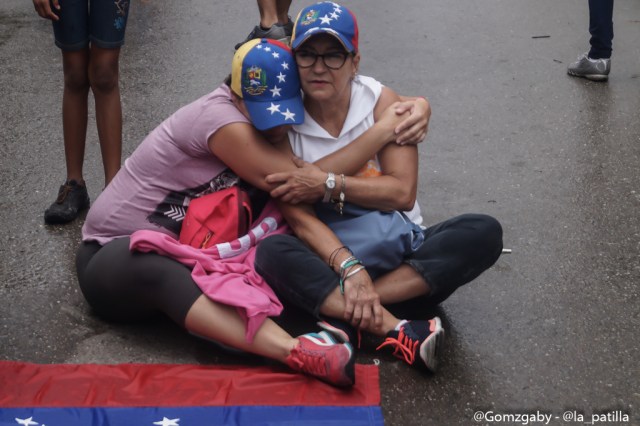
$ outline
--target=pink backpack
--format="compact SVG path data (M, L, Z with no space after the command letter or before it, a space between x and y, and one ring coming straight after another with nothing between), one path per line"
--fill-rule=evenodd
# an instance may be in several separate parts
M251 201L247 193L236 185L192 200L188 206L179 237L180 242L196 248L208 248L215 244L234 240L246 234L250 228L252 221Z

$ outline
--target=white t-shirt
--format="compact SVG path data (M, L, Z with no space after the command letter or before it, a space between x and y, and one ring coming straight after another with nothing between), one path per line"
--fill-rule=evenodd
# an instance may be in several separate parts
M358 76L352 81L350 106L345 123L338 137L333 137L312 118L305 109L304 124L294 125L288 135L293 152L299 157L309 162L313 162L330 154L349 144L374 124L374 109L382 91L382 84L370 77ZM382 174L378 158L374 157L355 175L360 176L378 176ZM417 200L412 210L405 213L410 220L421 226L423 220Z

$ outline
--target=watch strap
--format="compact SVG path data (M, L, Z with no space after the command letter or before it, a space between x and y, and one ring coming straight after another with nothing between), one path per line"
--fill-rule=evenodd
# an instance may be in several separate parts
M326 203L330 201L333 190L335 187L335 174L332 172L328 172L328 176L325 182L325 193L322 202ZM333 185L329 185L330 182L333 182Z

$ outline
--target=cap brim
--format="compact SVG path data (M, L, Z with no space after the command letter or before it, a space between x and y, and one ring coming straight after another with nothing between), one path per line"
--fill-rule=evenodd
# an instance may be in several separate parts
M330 28L315 27L309 30L308 30L300 36L296 36L291 45L292 49L296 49L305 42L311 37L315 35L322 34L327 34L331 35L340 41L340 42L346 50L348 52L354 52L354 47L350 40L347 39L340 34L334 30Z
M296 125L304 123L304 105L300 96L294 98L272 102L255 102L245 99L244 103L249 113L252 123L257 130L267 130L271 128L283 125Z

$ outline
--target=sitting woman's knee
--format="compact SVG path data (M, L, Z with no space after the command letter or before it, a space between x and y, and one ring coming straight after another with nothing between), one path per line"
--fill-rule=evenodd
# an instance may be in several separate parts
M476 245L484 247L484 252L488 253L497 258L502 251L503 245L503 230L499 221L493 217L485 214L473 214L474 228L476 231Z
M503 229L499 221L493 217L488 215L480 214L482 215L478 215L480 219L482 224L481 229L486 238L490 240L502 242Z

